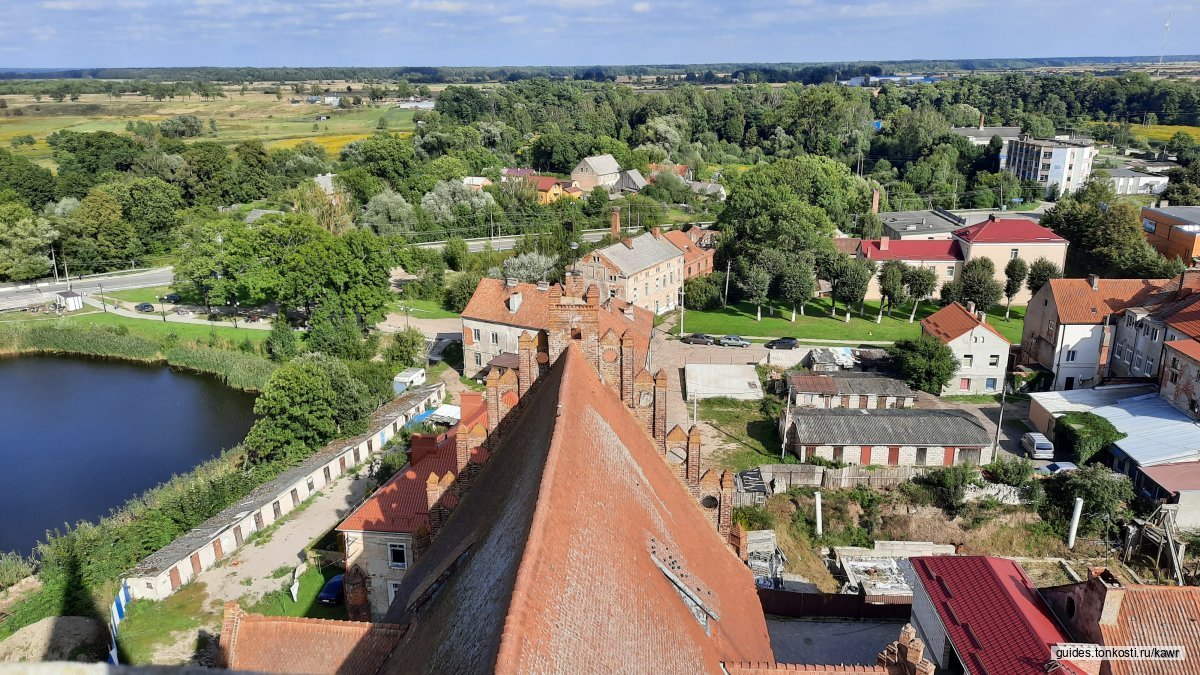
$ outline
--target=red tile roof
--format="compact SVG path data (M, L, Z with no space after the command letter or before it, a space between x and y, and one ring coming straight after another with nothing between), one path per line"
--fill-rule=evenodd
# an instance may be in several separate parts
M1200 654L1200 587L1182 586L1127 585L1124 591L1115 625L1099 625L1105 644L1113 646L1141 645L1154 646L1183 646L1187 658L1183 661L1108 661L1113 675L1194 675L1197 671L1197 659Z
M962 261L962 254L958 242L952 239L942 240L888 240L887 245L887 251L882 249L882 240L863 240L861 242L861 250L864 257L871 260L886 260L890 259L920 261Z
M1200 462L1180 462L1140 467L1141 472L1165 490L1173 494L1184 491L1200 490ZM1199 615L1196 620L1200 620Z
M223 663L230 671L274 673L372 673L383 665L404 632L404 627L397 625L304 618L268 616L246 613L235 602L226 604L220 640Z
M1166 322L1171 328L1192 338L1196 338L1200 339L1200 305L1194 305L1181 311L1174 316L1167 319Z
M731 663L726 665L728 672L732 675L779 675L783 673L800 673L806 675L839 675L856 674L888 675L893 672L884 666L795 664L763 663Z
M556 186L561 187L561 179L551 176L538 176L529 178L535 183L536 189L540 192L547 192L552 190Z
M1173 297L1178 286L1175 279L1098 279L1094 290L1087 279L1051 279L1049 283L1056 304L1059 324L1097 325L1104 322L1106 314L1115 313L1130 307L1158 304Z
M678 230L671 230L662 233L662 236L684 253L685 264L687 264L713 256L715 252L711 249L706 249L696 245L688 235L682 231Z
M921 325L924 330L944 343L948 343L976 328L982 326L1005 342L1010 343L999 331L989 324L980 320L959 303L953 302L922 320Z
M1175 349L1187 356L1195 360L1200 361L1200 342L1189 339L1167 342L1166 345Z
M849 255L856 255L858 251L861 240L860 238L846 237L839 237L833 239L835 247L839 252Z
M1045 675L1044 664L1051 660L1049 645L1072 642L1038 594L1033 583L1016 562L1005 559L979 556L914 557L913 565L919 583L929 598L949 638L968 671L1009 675ZM1063 662L1063 673L1084 673L1070 662Z
M720 673L722 662L773 661L764 617L749 569L730 550L640 423L572 345L531 391L470 491L401 583L387 621L410 625L384 670L397 673L434 669L444 672L655 672ZM686 596L700 602L694 614L673 578L686 586Z
M956 230L951 234L970 243L1068 243L1065 239L1059 236L1049 229L1029 219L1023 218L989 220Z

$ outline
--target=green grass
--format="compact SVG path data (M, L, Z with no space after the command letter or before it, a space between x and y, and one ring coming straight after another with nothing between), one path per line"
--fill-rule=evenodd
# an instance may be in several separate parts
M131 604L127 614L120 626L118 644L122 663L128 665L148 665L157 650L171 642L172 634L179 631L192 631L202 627L215 625L218 620L217 614L206 607L207 595L205 584L201 582L186 585L163 601L139 600Z
M170 287L165 285L145 288L123 290L106 292L105 297L109 299L115 299L123 302L134 303L151 302L157 306L159 302L158 298L165 296L173 292Z
M715 398L701 401L698 406L698 416L723 436L724 441L718 461L723 468L739 471L763 464L789 462L780 458L781 447L776 428L778 420L774 415L767 415L763 401L744 401L725 398Z
M346 606L327 606L317 603L316 598L325 583L334 576L343 572L336 567L330 566L323 569L311 567L299 578L300 585L297 595L297 601L293 602L289 590L291 583L290 577L285 580L281 589L265 595L253 604L246 607L248 612L274 616L301 617L347 620Z
M387 312L404 315L404 308L408 307L409 317L416 319L428 319L459 318L460 314L445 310L439 302L429 300L407 299L397 299L388 304Z
M828 299L816 299L807 304L804 317L798 314L794 323L790 322L791 308L775 305L775 315L771 316L767 304L762 307L762 321L755 321L755 306L748 303L731 304L728 308L709 311L686 311L684 325L687 333L702 332L717 336L729 334L762 337L795 337L802 340L882 341L893 342L900 339L917 337L920 333L920 320L938 309L936 304L928 302L920 304L914 323L908 323L908 312L912 307L906 304L903 312L897 309L892 319L884 316L881 323L875 324L879 304L871 301L865 302L865 316L860 318L855 307L850 323L845 323L843 306L839 303L839 319L831 318L829 314L830 304ZM1000 306L989 312L991 324L1013 343L1020 342L1025 307L1013 306L1010 322L1003 321L1004 307ZM680 334L677 325L672 334Z
M941 397L943 401L984 405L988 404L999 403L1000 399L1000 394L978 394L976 395L953 395Z
M161 340L173 332L181 342L200 342L207 343L214 334L218 339L236 344L248 339L253 343L260 344L267 339L269 331L255 329L224 327L185 323L170 323L159 320L137 319L115 315L114 313L92 312L87 314L75 315L65 319L70 322L86 325L126 326L130 334L157 340Z

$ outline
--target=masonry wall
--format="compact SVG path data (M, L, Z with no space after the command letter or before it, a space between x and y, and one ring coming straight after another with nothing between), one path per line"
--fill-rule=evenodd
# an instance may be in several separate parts
M366 577L371 619L378 622L386 613L393 598L392 585L399 583L416 560L416 547L411 535L403 533L357 532L346 532L344 536L346 552L346 569L357 564ZM406 561L402 564L392 564L390 549L393 544L405 546Z
M789 447L802 461L814 457L856 465L899 466L946 466L966 463L967 455L979 450L978 466L992 462L993 451L989 446L980 448L971 446L955 447L935 446L829 445L798 444L793 442ZM919 461L922 448L924 452L924 462Z
M1007 368L1010 345L986 328L977 327L948 343L958 362L958 367L950 382L943 388L942 395L965 395L998 393L1003 385L1005 372ZM967 387L963 387L965 379Z
M1112 377L1157 377L1161 366L1160 360L1166 333L1166 327L1162 322L1146 317L1139 320L1134 312L1127 310L1123 316L1115 317L1113 348L1109 362L1109 371Z
M934 261L904 260L905 263L912 267L933 269L936 273L936 287L929 299L935 298L939 296L942 285L957 278L963 263L959 261ZM866 300L878 300L882 297L879 289L877 274L870 279L865 297ZM911 304L905 304L904 308L911 312ZM902 308L898 307L894 316L898 316ZM876 261L877 269L883 261Z
M536 330L503 324L491 323L463 317L464 374L469 377L478 377L491 359L502 353L517 353L519 336L522 332ZM477 330L480 337L474 337Z
M984 257L991 259L995 268L995 279L1003 286L1006 280L1004 270L1011 259L1013 248L1018 251L1017 256L1030 265L1039 258L1043 257L1058 265L1059 269L1064 268L1068 245L1064 242L1056 244L1020 243L976 243L972 244L959 240L966 261ZM1032 296L1024 284L1021 289L1014 297L1013 305L1027 305Z
M160 600L169 596L180 586L191 582L202 572L233 553L255 532L268 527L285 516L310 496L346 473L355 466L367 461L376 453L409 421L419 413L437 406L445 399L445 385L437 382L427 397L415 402L395 419L372 429L371 435L354 445L349 445L316 468L295 481L281 487L275 495L259 508L248 510L246 515L181 557L173 564L152 575L132 575L126 578L132 598ZM171 576L173 569L180 583L175 584Z
M1164 363L1162 375L1160 379L1160 396L1169 403L1194 419L1200 420L1200 362L1171 347L1167 346L1163 356Z

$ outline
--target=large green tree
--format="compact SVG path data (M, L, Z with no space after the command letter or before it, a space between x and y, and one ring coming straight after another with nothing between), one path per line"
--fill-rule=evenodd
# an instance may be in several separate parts
M911 387L939 396L944 388L950 381L957 369L958 365L953 353L942 341L930 335L923 334L917 338L898 340L889 351L895 362L901 376Z
M50 244L58 235L46 218L37 216L22 203L0 203L0 281L25 281L45 277L50 271L51 266L48 254Z
M979 257L966 262L955 280L942 284L941 296L944 303L957 302L965 306L974 304L976 311L988 311L998 303L1003 295L1005 289L995 278L995 266L990 258Z

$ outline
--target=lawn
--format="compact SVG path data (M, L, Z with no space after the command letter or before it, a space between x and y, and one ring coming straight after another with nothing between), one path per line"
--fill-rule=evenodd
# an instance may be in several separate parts
M243 328L222 327L183 323L165 323L160 320L137 319L119 316L115 314L95 311L84 314L77 314L66 319L73 322L92 325L126 326L131 334L159 341L172 333L182 342L207 342L215 335L218 339L234 343L239 343L248 339L254 343L264 342L270 331Z
M404 314L407 309L412 319L428 319L459 318L461 315L444 309L439 302L430 300L408 299L396 299L387 305L387 312L392 313Z
M145 288L110 291L104 294L106 298L113 299L134 304L146 302L157 304L159 303L159 298L174 292L170 287L165 285Z
M778 420L777 415L766 413L771 406L763 401L744 401L725 398L715 398L701 401L698 406L698 416L723 436L721 451L716 460L719 465L730 470L739 471L763 464L796 461L793 456L781 461L781 445L776 429Z
M920 333L919 321L939 308L932 302L921 303L914 323L908 323L909 304L904 306L904 311L897 310L893 318L884 317L881 323L875 324L879 303L869 301L865 303L865 318L860 318L856 308L849 324L842 318L830 318L828 299L816 299L806 305L806 316L797 315L795 324L790 321L791 307L776 306L774 317L770 313L767 305L762 308L763 320L755 321L755 306L747 303L731 304L728 308L709 311L686 311L684 325L687 333L702 332L717 336L729 334L762 337L795 337L803 340L880 341L893 342L900 339L917 337ZM1013 306L1010 322L1003 321L1004 306L999 306L990 312L990 323L1014 344L1020 342L1025 308ZM839 304L839 315L844 316L844 308ZM672 332L679 334L678 325Z
M293 602L290 592L291 578L289 573L283 581L281 589L265 595L253 604L246 607L247 612L275 616L302 617L347 620L346 606L328 606L317 603L316 598L326 582L343 571L335 566L330 566L320 569L310 566L300 578L300 585L297 595L297 601Z
M219 619L217 613L207 606L208 596L204 582L186 584L172 595L162 601L138 600L131 604L118 632L118 644L122 663L128 665L149 665L156 651L170 643L174 632L183 631L194 631L202 627L218 625Z

